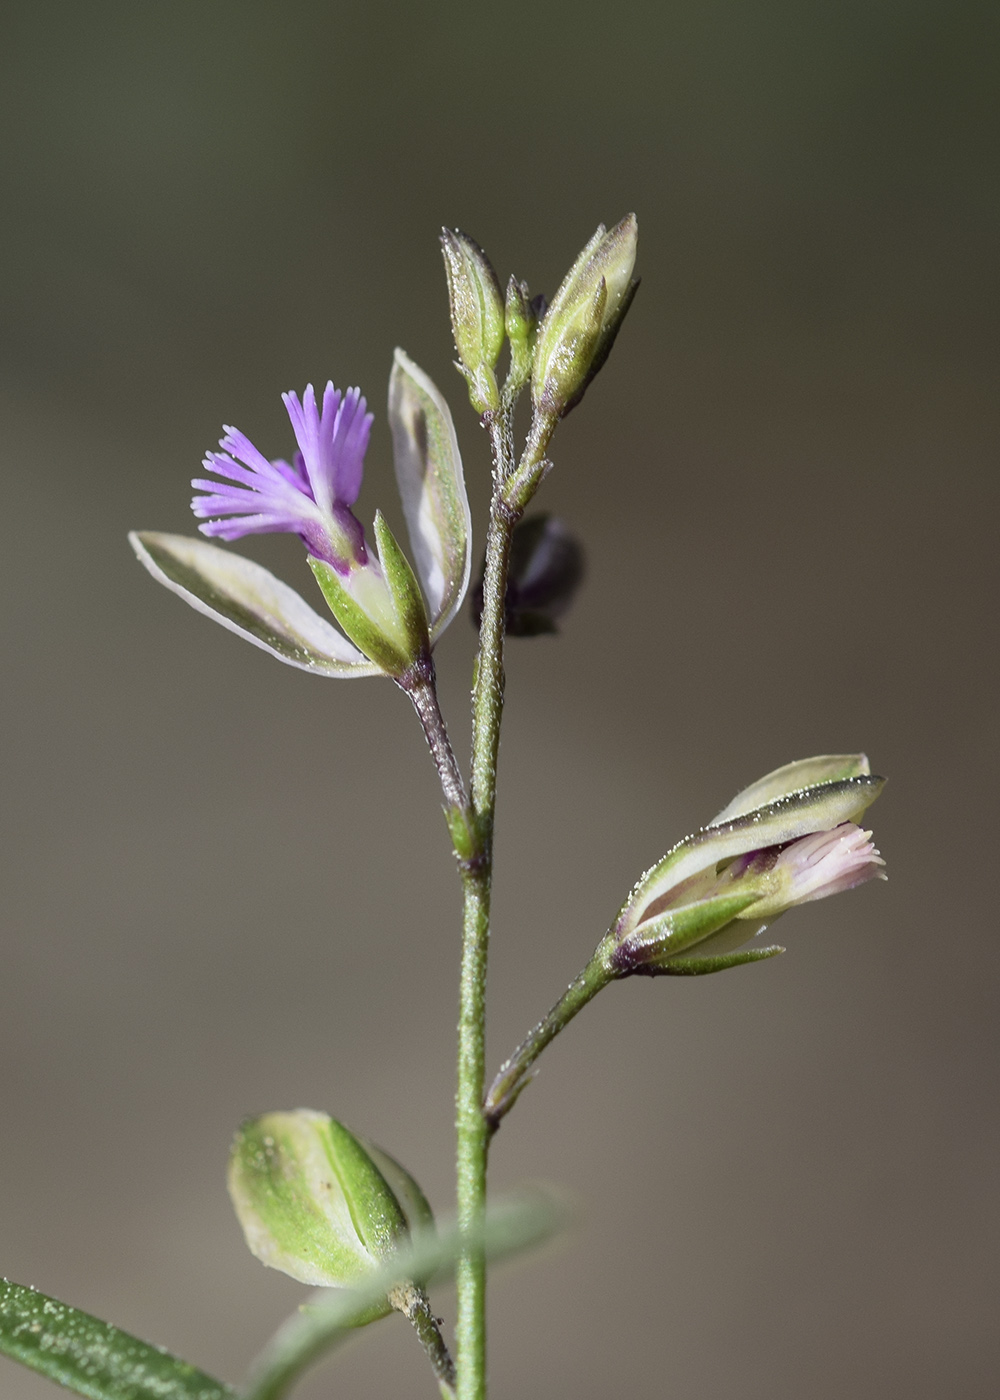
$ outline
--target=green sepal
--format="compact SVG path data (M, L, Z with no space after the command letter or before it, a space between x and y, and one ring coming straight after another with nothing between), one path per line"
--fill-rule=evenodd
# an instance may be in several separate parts
M366 656L387 674L395 677L403 674L412 663L406 652L402 636L392 637L365 611L346 588L337 570L324 561L309 555L309 564L332 612L345 633Z
M723 971L732 968L769 959L787 951L783 946L774 945L764 948L739 951L713 957L675 958L661 965L644 969L651 975L667 975L688 976L705 975Z
M587 388L606 362L612 350L619 331L640 284L640 279L633 279L623 293L616 309L611 315L606 315L584 379L578 390L562 411L562 416L566 416L581 400Z
M28 1287L0 1279L0 1352L61 1386L91 1400L215 1400L236 1400L236 1391L188 1363L101 1320Z
M635 971L645 971L650 964L658 966L675 955L716 933L741 915L762 897L758 892L744 892L739 894L716 896L668 911L642 923L612 952L610 961L622 976Z
M361 1143L342 1123L330 1118L326 1129L330 1143L330 1159L335 1168L345 1195L354 1226L363 1244L375 1258L384 1259L407 1231L407 1222L400 1204L370 1154Z
M430 656L430 642L428 621L422 594L412 567L393 535L379 510L374 518L374 530L380 559L400 628L407 641L411 656L411 663Z

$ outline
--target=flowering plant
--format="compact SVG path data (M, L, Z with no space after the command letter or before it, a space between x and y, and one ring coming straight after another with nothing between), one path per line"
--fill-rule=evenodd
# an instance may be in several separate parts
M883 862L860 820L884 786L862 754L822 756L785 765L742 791L709 824L678 842L639 878L580 973L489 1082L485 1057L486 994L498 750L502 716L505 637L553 631L582 575L582 551L562 521L525 512L552 466L548 451L559 421L578 405L610 352L635 293L636 220L632 215L588 241L549 305L512 276L504 290L480 245L458 230L444 230L442 240L458 366L491 444L493 486L482 577L471 597L480 635L472 698L473 740L468 782L456 758L438 699L433 648L469 592L472 531L461 458L448 404L426 374L397 349L387 396L395 471L408 533L408 556L378 512L369 538L355 512L373 417L358 388L283 395L296 447L289 457L267 458L242 431L229 426L192 484L200 537L141 532L130 537L137 556L154 577L202 613L289 665L326 677L388 677L410 699L438 774L464 901L457 1076L456 1213L453 1225L437 1226L420 1185L395 1158L322 1110L279 1110L245 1122L236 1134L229 1165L230 1194L249 1247L262 1262L322 1291L265 1346L240 1391L85 1314L14 1283L0 1285L0 1350L79 1394L109 1400L279 1400L309 1364L355 1329L398 1310L412 1324L443 1396L479 1400L486 1396L486 1284L488 1263L550 1234L561 1214L555 1200L537 1193L487 1204L488 1144L526 1086L542 1051L605 986L632 976L698 976L741 967L782 953L763 933L789 909L883 876ZM261 566L216 543L267 531L298 534L329 617ZM458 1286L453 1355L428 1293L433 1280L453 1272ZM521 453L515 451L515 406L528 390L531 417ZM505 342L510 356L502 383L496 371Z

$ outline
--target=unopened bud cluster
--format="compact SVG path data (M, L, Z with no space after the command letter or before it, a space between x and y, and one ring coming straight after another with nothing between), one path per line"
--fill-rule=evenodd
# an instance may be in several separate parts
M510 277L504 297L494 267L480 245L459 230L443 229L441 239L449 290L453 338L472 403L481 414L496 412L501 403L495 372L505 335L510 345L509 386L516 392L530 381L535 412L554 421L572 410L607 358L639 282L632 279L636 255L637 221L632 213L608 231L601 224L574 263L547 309L543 298L531 299L527 284Z

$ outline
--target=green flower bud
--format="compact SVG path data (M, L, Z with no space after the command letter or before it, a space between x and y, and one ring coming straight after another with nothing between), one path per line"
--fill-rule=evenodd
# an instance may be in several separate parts
M601 224L567 275L547 311L537 332L532 379L532 396L537 412L563 417L581 400L587 386L605 362L639 283L631 279L636 256L637 222L633 213L607 232Z
M486 254L473 239L459 230L444 228L440 238L447 276L454 343L460 360L459 368L468 381L471 402L479 413L496 410L500 404L494 370L504 342L505 330L504 303L496 273Z
M379 1149L357 1138L342 1124L322 1112L273 1112L245 1123L236 1136L230 1156L228 1188L250 1251L262 1262L310 1285L343 1288L382 1264L413 1231L433 1229L433 1216L419 1186L397 1162ZM366 1321L387 1314L392 1306L388 1298Z
M530 377L537 320L527 284L516 280L512 274L507 285L505 305L505 327L510 346L511 362L510 380L520 389Z

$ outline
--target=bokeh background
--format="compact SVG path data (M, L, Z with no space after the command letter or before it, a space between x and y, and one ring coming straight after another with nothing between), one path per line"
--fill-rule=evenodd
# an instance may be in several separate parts
M494 1145L495 1189L533 1178L563 1183L580 1205L567 1242L497 1276L492 1295L493 1394L690 1400L994 1396L997 1356L996 882L997 72L1000 11L987 0L703 0L529 3L82 3L14 0L3 16L2 425L3 720L0 1273L55 1293L233 1379L303 1291L248 1256L224 1194L227 1142L246 1113L302 1105L328 1109L404 1158L442 1213L450 1208L458 899L433 774L409 708L389 683L322 681L284 667L185 608L138 569L124 542L127 527L191 531L188 481L228 421L276 456L290 441L278 392L328 378L362 385L379 412L361 507L399 524L382 403L393 345L402 344L451 396L481 531L487 479L485 443L453 370L437 229L455 223L481 239L498 267L550 292L596 224L638 211L643 286L609 365L559 434L541 504L564 515L587 543L589 581L560 638L511 643L502 770L489 1059L497 1064L582 964L637 873L764 770L815 752L865 749L892 784L871 815L892 879L786 919L786 958L714 979L625 983L609 990L559 1041ZM408 1328L395 1318L368 1331L302 1387L303 1399L434 1393ZM473 631L463 619L439 647L443 697L463 751ZM245 550L308 589L299 544L272 537ZM49 1384L0 1360L5 1400L44 1400Z

